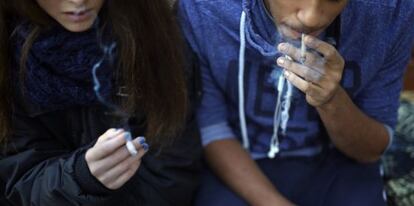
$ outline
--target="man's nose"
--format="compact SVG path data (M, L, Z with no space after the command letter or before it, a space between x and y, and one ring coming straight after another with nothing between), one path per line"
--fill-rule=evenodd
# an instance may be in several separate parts
M316 1L311 1L310 3L302 8L298 11L297 16L300 22L305 26L309 28L319 28L323 26L325 21L324 11L321 8L320 4Z

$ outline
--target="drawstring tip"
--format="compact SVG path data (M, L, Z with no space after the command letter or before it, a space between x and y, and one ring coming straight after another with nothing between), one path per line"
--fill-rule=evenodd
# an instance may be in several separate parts
M278 147L274 147L273 149L272 147L268 153L268 157L271 159L275 158L276 154L279 153L279 148Z

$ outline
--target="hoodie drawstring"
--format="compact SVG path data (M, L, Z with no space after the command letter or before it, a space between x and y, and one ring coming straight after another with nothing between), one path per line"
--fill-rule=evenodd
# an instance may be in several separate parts
M239 110L240 126L242 135L243 143L243 147L246 149L250 148L249 147L249 141L248 137L247 130L245 115L245 111L244 106L245 108L244 99L244 75L245 53L246 43L245 30L246 18L246 14L243 10L241 17L240 28L240 38L239 61L238 86L239 86L238 90L239 96Z
M291 84L287 80L282 73L279 77L277 88L278 93L274 116L274 123L273 134L270 141L270 149L268 153L268 158L274 158L279 151L279 140L278 133L279 127L281 127L283 136L287 134L286 133L287 124L289 117L289 111L291 103L292 92L293 88ZM249 149L250 145L248 137L246 122L245 106L244 95L244 74L245 60L246 38L245 30L246 22L246 13L244 10L241 15L240 26L240 39L239 60L238 83L239 105L239 113L241 133L242 135L243 146L245 149ZM287 84L287 90L282 102L282 96L285 86ZM286 56L287 59L291 57Z

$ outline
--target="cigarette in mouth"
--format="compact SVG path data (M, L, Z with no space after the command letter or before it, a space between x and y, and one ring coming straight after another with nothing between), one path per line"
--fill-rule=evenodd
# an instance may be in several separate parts
M306 46L304 40L305 42L304 38L305 40L305 35L306 34L302 33L301 40L301 46L300 55L300 59L301 63L304 63L306 59Z

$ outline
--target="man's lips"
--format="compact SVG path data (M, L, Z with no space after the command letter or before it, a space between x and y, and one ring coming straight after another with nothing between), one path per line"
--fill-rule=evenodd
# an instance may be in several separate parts
M314 36L318 36L323 30L324 29L313 30L315 29L310 30L306 29L299 29L290 27L286 25L283 25L281 30L284 34L285 35L289 36L291 38L296 39L300 38L303 33L309 35Z
M323 30L323 28L312 28L314 29L304 28L291 27L287 25L286 26L287 28L293 32L297 34L301 34L303 33L308 35L315 36L319 35Z

